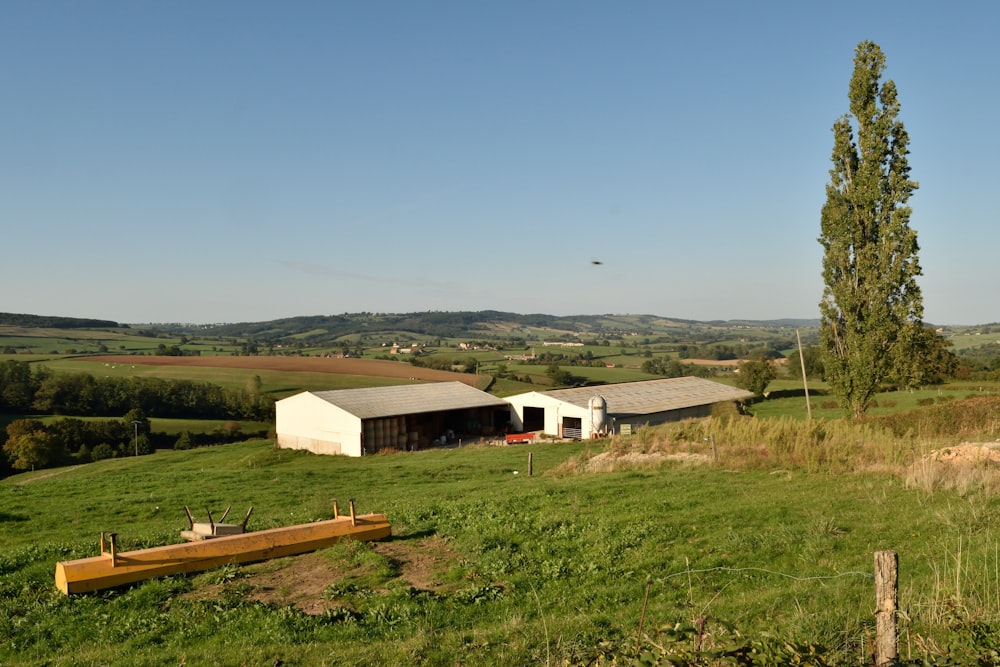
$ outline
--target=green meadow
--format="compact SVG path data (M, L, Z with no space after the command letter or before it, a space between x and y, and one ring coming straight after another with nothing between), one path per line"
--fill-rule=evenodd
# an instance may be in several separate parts
M637 439L504 447L472 447L350 459L274 449L266 440L20 474L0 482L0 663L24 665L137 665L630 664L868 664L874 626L873 553L887 548L900 554L901 655L913 664L994 664L942 660L975 660L999 642L1000 504L990 481L934 486L913 476L891 439L877 440L867 455L888 462L841 469L820 464L796 465L794 436L762 435L786 445L763 453L756 442L737 449L720 436L716 462L684 463L707 452L702 432L723 432L715 417L694 430L689 425L644 429ZM117 532L123 550L179 541L187 504L193 511L254 508L251 530L329 518L333 499L354 499L359 512L384 512L393 524L393 537L381 542L338 545L307 556L157 579L94 594L65 596L54 587L55 562L97 555L100 531ZM294 582L303 561L324 575L317 590L300 592ZM587 463L610 451L621 465L601 473ZM689 457L637 459L660 448Z
M54 373L65 374L85 373L98 377L152 377L167 380L186 380L209 383L226 387L244 388L258 376L261 381L260 392L279 398L301 391L312 391L392 385L409 382L404 379L383 377L361 376L331 373L276 371L217 367L165 366L134 364L109 364L82 358L52 358L40 364Z

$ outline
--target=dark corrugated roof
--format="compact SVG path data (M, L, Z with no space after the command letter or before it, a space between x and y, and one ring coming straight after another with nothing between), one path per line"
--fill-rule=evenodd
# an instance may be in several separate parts
M723 384L695 377L674 378L621 383L597 386L552 390L540 393L579 407L587 408L591 397L600 395L606 398L608 413L614 415L637 415L668 411L732 400L745 400L753 397L753 393Z
M310 392L317 397L363 419L482 407L508 407L506 401L459 382L448 382Z

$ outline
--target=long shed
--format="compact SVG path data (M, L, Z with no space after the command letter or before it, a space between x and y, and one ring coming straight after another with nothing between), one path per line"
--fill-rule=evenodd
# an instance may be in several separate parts
M588 439L604 433L613 432L689 418L710 416L713 404L729 401L744 401L754 397L751 392L697 377L672 378L535 392L506 397L511 406L512 427L516 430L542 432L558 437ZM599 428L592 398L602 397L606 405L606 427Z
M339 454L357 457L386 449L414 450L464 437L492 434L508 423L511 409L506 401L457 381L368 388L302 392L276 402L276 443L279 448L307 450L319 454Z

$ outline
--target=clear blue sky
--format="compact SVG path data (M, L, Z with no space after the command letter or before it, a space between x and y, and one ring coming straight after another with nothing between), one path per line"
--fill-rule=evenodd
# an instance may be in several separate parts
M1000 3L591 1L173 2L12 0L0 4L0 204L3 215L0 311L101 318L125 322L227 322L361 311L496 310L557 314L642 313L701 320L817 317L822 290L819 227L835 119L848 111L847 91L856 43L871 38L883 48L911 139L912 176L922 185L911 201L920 244L926 321L940 324L1000 322L1000 234L994 197L1000 141L1000 50L995 45Z

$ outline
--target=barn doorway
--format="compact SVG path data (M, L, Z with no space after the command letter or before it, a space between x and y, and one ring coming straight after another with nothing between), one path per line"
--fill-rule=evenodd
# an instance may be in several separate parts
M545 412L544 408L531 407L525 406L523 420L523 431L543 431L545 423Z
M582 418L563 417L560 436L564 438L575 439L577 440L582 439Z

